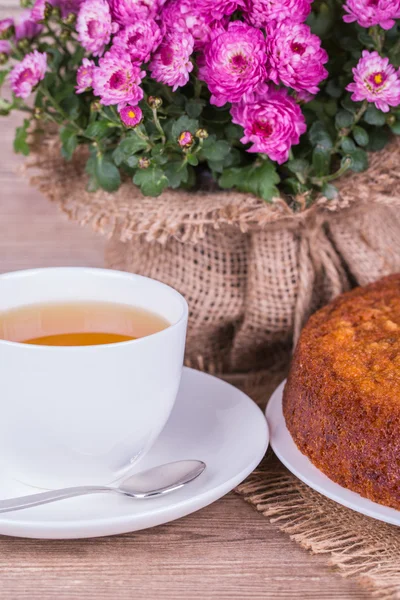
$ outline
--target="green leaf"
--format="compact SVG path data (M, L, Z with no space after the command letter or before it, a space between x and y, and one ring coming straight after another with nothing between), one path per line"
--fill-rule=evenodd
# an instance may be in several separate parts
M356 142L359 146L365 146L368 144L369 140L369 136L366 130L363 128L359 126L355 126L353 130L353 136Z
M235 124L230 123L226 126L224 131L226 139L230 143L236 142L240 140L243 136L243 128Z
M184 183L188 182L188 177L189 175L187 166L185 162L181 160L169 161L164 170L164 172L168 179L170 187L174 188L174 189L179 187Z
M132 168L136 168L139 162L139 157L136 155L132 155L125 159L125 163L128 167Z
M330 150L322 147L318 146L313 150L312 163L314 172L317 177L320 177L329 174L331 155Z
M204 145L200 153L202 158L213 161L217 161L222 160L228 155L231 149L231 145L227 141L223 140L219 140ZM208 142L209 137L208 139L204 142Z
M150 168L138 170L133 179L133 182L141 188L142 193L146 196L152 196L154 197L160 195L165 188L169 185L169 180L164 173L164 171L158 167L154 166L150 166Z
M355 172L360 172L365 171L368 167L368 155L363 149L358 149L348 155L351 157L351 161L350 169Z
M127 157L143 150L147 150L149 146L148 142L140 137L134 132L128 136L120 142L119 147L120 151Z
M69 117L71 120L75 120L79 117L80 111L80 100L78 96L72 93L68 97L64 98L60 103L60 105L64 111Z
M307 21L312 30L312 32L320 37L324 37L330 30L333 27L335 19L335 13L333 8L331 4L327 2L322 2L319 6L319 11L311 13Z
M388 132L386 128L372 128L369 132L369 141L366 147L367 151L379 151L383 149L389 141L390 137Z
M8 116L11 111L13 108L13 103L10 102L2 98L0 98L0 116Z
M168 157L165 153L165 145L163 144L158 144L152 149L151 154L154 162L159 165L163 165L167 163L169 159L168 158Z
M235 167L225 170L219 180L219 185L225 189L236 187L239 191L251 193L267 201L271 201L274 196L279 196L279 192L276 186L279 182L280 178L273 163L268 160L264 160L260 165L257 160L254 164L244 167Z
M51 56L51 58L49 62L49 67L50 67L52 71L58 71L63 61L64 55L61 51L56 48L49 45L47 45L46 49L46 53Z
M339 110L336 115L335 122L336 127L339 129L348 127L352 125L354 121L354 118L352 114L346 110Z
M296 173L305 174L309 166L309 162L304 159L294 159L285 164L292 173Z
M74 152L78 144L77 136L75 131L72 127L67 125L60 129L60 139L62 144L61 149L61 153L63 157L67 160L71 160Z
M14 140L14 150L16 153L20 153L26 156L28 156L30 152L29 146L27 142L28 130L30 123L29 119L25 119L22 126L17 128Z
M327 84L325 88L326 93L333 98L340 98L343 92L343 88L342 87L336 79L330 79Z
M95 173L96 179L100 187L106 191L111 192L116 191L119 187L121 183L120 173L118 169L112 161L107 155L100 155L95 157Z
M351 95L347 94L341 101L340 103L345 110L353 114L354 114L358 111L361 106L361 102L355 102L351 99Z
M310 141L313 146L319 145L323 148L328 149L332 148L333 144L332 140L328 132L320 121L316 121L311 127L308 134Z
M12 69L6 69L4 70L0 70L0 90L4 83L6 78L11 70Z
M371 103L366 111L363 118L368 124L378 126L382 126L385 124L386 120L385 114L379 110Z
M91 138L95 138L99 139L105 137L110 131L114 127L104 120L99 120L101 121L96 121L90 124L87 128L84 133L87 137Z
M393 125L390 126L391 131L396 135L400 135L400 121L396 121Z
M195 166L197 166L199 163L198 157L194 154L188 154L187 157L187 161L190 165Z
M199 124L196 119L192 119L185 115L182 115L178 120L173 123L171 131L171 138L175 141L177 140L180 134L184 131L190 131L193 135L198 128Z
M336 187L333 185L329 183L325 183L322 188L322 193L328 200L332 200L338 197L339 193Z
M186 111L189 117L195 119L200 116L204 107L206 103L204 100L200 99L191 99L186 101Z
M346 154L348 154L355 151L356 149L356 145L351 138L347 137L344 137L341 142L341 147Z

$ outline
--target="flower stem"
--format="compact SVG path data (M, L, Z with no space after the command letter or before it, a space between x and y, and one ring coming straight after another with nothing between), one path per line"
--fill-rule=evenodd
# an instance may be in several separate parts
M372 38L374 42L375 48L378 52L380 54L382 54L383 47L385 40L385 34L381 29L380 27L376 25L370 28L369 33Z
M160 123L157 112L157 109L153 108L152 107L153 118L155 125L157 129L160 134L163 146L166 142L166 137L163 129Z
M351 164L351 159L352 158L349 157L345 158L341 166L335 173L319 178L314 178L311 180L313 184L319 185L321 186L325 183L332 181L342 176L349 168Z

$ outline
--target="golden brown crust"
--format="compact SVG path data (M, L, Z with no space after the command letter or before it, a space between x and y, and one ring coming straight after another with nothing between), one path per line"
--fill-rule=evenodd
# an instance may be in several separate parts
M287 426L298 448L324 473L332 480L378 503L400 509L400 274L384 278L373 284L342 295L312 316L302 333L295 353L283 398L283 410Z

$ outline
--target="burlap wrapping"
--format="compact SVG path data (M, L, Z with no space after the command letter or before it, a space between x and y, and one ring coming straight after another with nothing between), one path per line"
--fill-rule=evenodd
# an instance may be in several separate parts
M399 141L395 140L383 152L372 155L368 172L345 177L340 184L340 198L335 201L320 200L310 209L294 214L280 198L268 205L251 196L234 192L203 192L167 191L158 198L145 198L126 180L116 194L87 193L83 157L78 153L69 164L60 157L55 138L35 140L30 167L37 171L32 181L72 219L84 225L90 225L110 238L106 259L109 267L140 273L168 283L184 294L191 306L185 364L224 376L244 388L257 401L265 407L269 388L282 379L292 346L310 313L353 284L365 284L391 272L400 271L400 219L397 208L400 203ZM274 519L297 540L314 551L331 553L333 562L343 568L345 573L361 574L378 587L384 598L400 598L400 541L396 529L360 516L337 506L305 487L281 466L268 462L238 489L257 508ZM384 552L384 569L380 567L380 552Z

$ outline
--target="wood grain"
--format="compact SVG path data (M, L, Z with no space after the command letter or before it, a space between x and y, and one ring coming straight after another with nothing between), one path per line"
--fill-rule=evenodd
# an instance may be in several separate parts
M232 493L209 507L178 521L149 530L117 537L72 541L40 541L0 537L0 598L7 600L84 600L94 598L103 600L140 598L165 600L260 599L362 599L371 597L352 580L345 580L326 566L326 558L310 556L248 505ZM23 160L12 153L13 128L21 119L17 114L9 119L1 118L0 205L0 272L38 266L83 265L102 266L104 241L90 232L68 222L17 171ZM6 16L9 8L17 8L16 0L0 0L0 18Z

